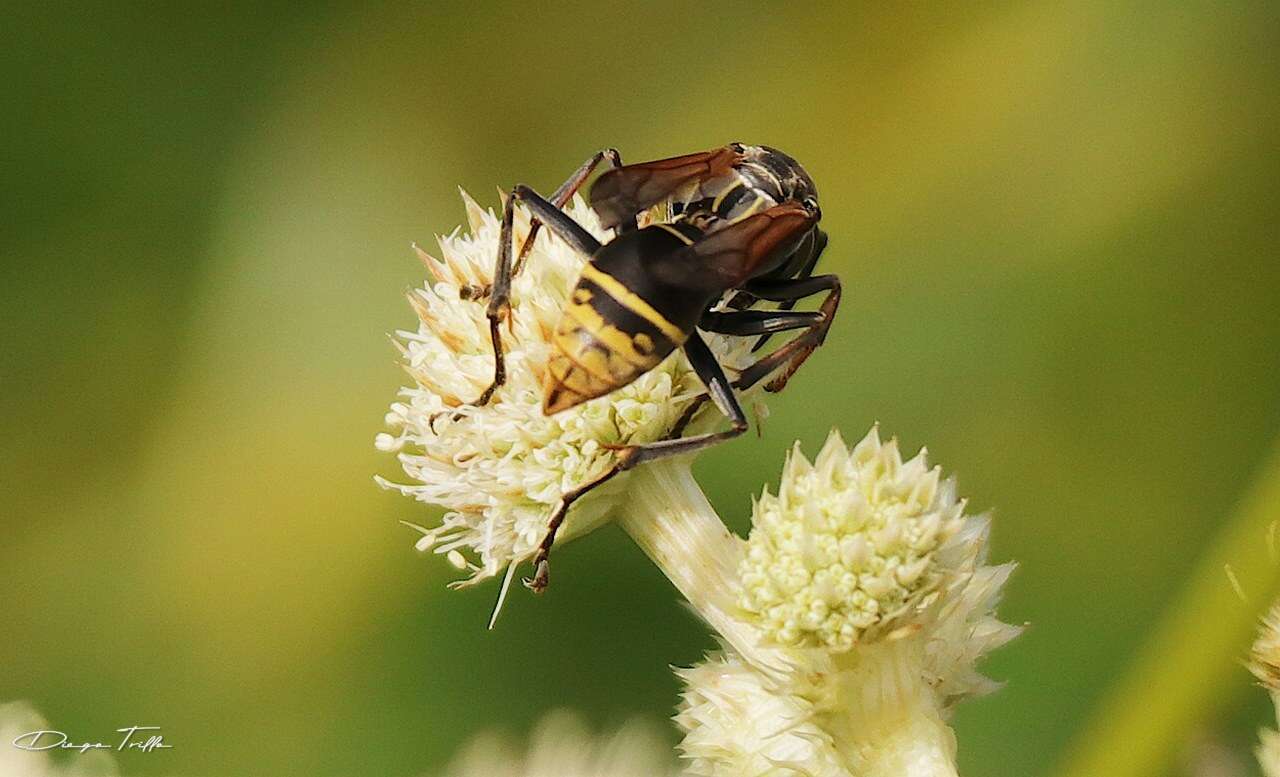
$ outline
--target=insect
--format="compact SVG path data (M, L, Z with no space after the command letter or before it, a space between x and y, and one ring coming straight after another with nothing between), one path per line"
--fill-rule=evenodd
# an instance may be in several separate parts
M494 281L486 308L495 358L494 379L475 404L486 404L506 378L500 323L508 315L511 278L519 272L542 224L588 259L553 335L554 349L545 374L543 412L549 416L629 384L680 347L708 391L692 404L666 439L646 444L615 446L615 464L602 475L563 494L534 559L535 576L525 584L538 593L549 583L548 557L559 528L573 503L598 485L642 463L707 447L744 433L749 424L734 394L773 375L765 390L778 391L826 337L840 301L841 287L837 275L812 275L828 237L817 227L821 215L814 182L797 161L774 148L733 143L718 149L624 166L615 148L593 154L548 200L524 184L515 186L505 204ZM729 379L698 331L760 337L753 348L758 352L772 334L792 330L804 331ZM599 176L590 189L589 204L616 236L602 244L561 210L592 173L606 159L612 168ZM731 422L729 429L684 437L683 431L708 397ZM524 202L533 216L528 236L512 263L515 203ZM825 297L815 312L792 312L798 300L825 292ZM638 216L666 202L667 217L638 227ZM776 310L750 310L758 300L781 303Z

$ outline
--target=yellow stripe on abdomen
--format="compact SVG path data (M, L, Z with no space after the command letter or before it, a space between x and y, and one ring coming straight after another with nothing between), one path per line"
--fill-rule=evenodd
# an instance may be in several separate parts
M672 326L663 327L651 318L629 306L623 306L628 312L643 320L648 330L634 333L624 331L613 321L606 319L594 305L604 302L608 309L617 310L622 303L616 300L599 279L615 280L601 272L589 277L583 274L593 287L575 289L572 300L566 307L551 338L554 351L549 360L544 378L544 413L549 414L569 408L627 385L659 364L678 345L664 334Z
M590 281L602 289L619 304L647 321L669 338L676 345L682 344L687 338L686 333L672 323L649 303L612 276L605 273L592 264L588 264L583 269L582 278Z

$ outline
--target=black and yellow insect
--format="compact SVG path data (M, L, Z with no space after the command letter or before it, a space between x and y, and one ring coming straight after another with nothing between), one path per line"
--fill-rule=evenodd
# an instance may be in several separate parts
M668 440L616 448L616 464L602 476L563 495L537 555L531 588L540 592L549 580L547 558L558 529L573 502L599 484L645 461L695 450L742 434L749 424L733 393L774 375L766 390L778 391L826 337L841 297L838 277L812 273L828 239L820 229L816 186L798 162L774 148L733 143L719 149L624 167L616 150L606 148L587 161L547 200L523 184L515 187L505 206L494 283L486 311L495 355L494 381L476 402L484 405L506 378L500 324L508 309L511 277L519 271L542 223L588 259L553 336L554 349L544 378L544 413L557 413L630 384L678 348L683 350L709 393L690 407ZM742 371L731 382L697 330L759 338L757 351L773 332L805 330ZM591 187L589 201L604 226L615 230L616 236L603 245L560 209L605 159L613 165ZM731 421L731 429L684 437L683 430L707 395ZM512 262L514 205L524 201L535 219L516 262ZM816 312L791 312L798 300L823 292L827 294ZM667 217L638 227L638 216L665 203ZM761 300L781 303L777 310L751 310Z

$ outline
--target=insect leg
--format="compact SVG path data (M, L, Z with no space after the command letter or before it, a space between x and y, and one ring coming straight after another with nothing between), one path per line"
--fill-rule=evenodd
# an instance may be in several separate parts
M732 427L727 430L658 441L642 445L626 446L619 449L626 458L621 464L625 470L645 462L698 450L735 437L745 432L749 425L746 416L733 393L731 384L723 369L699 334L695 332L685 344L684 351L696 373L706 386L709 394L719 410L731 421Z
M763 335L813 326L822 322L822 314L815 312L806 312L794 313L781 310L744 310L740 311L706 311L697 326L706 331L737 336Z
M838 277L832 274L804 278L786 279L761 279L749 281L742 289L760 300L784 302L789 301L796 301L840 286Z
M606 148L597 152L580 166L550 197L550 201L559 209L564 207L600 163L606 159L613 168L623 166L619 152L613 148ZM512 276L518 275L523 267L543 222L535 216L531 221L529 232L521 247L512 271Z
M818 216L814 209L795 203L784 203L737 222L689 246L686 250L696 262L729 277L750 278L756 268L780 265L785 268L791 266L797 256L805 257L817 240L812 236ZM728 310L715 312L706 323L710 328L732 316L743 313L760 299L768 299L771 292L786 291L786 295L774 295L774 301L797 299L820 290L794 289L795 280L785 279L788 289L775 289L776 283L748 282L726 301ZM731 324L733 331L742 331L743 326L754 335L804 326L796 315L783 311L780 318L765 311L753 311ZM704 395L693 400L673 427L671 438L678 438L706 401ZM822 325L811 313L803 316L811 329ZM802 270L808 259L801 259Z
M695 397L691 402L674 425L668 437L672 439L678 438L682 436L688 425L689 425L708 399L708 395L704 393Z
M792 313L773 310L766 311L741 310L737 311L707 311L699 323L699 328L705 331L738 336L769 334L814 326L822 321L822 314L817 312ZM672 428L670 438L679 438L708 398L707 394L701 394L692 401Z
M695 370L719 408L732 422L731 429L684 438L664 440L640 445L619 446L615 448L617 459L616 463L600 477L565 494L548 524L548 530L534 558L535 576L525 583L536 593L545 589L549 581L549 555L557 533L572 503L596 487L625 471L645 462L694 451L740 435L748 428L747 418L735 398L728 378L708 347L696 332L684 344L684 350Z
M823 343L838 308L841 296L841 284L836 275L824 275L801 279L770 281L757 281L747 284L746 290L758 298L773 301L792 301L824 291L828 292L818 311L822 317L805 332L742 371L734 384L734 388L747 389L778 369L784 370L766 386L766 390L772 392L780 391L813 351Z
M817 263L827 244L828 240L827 234L818 228L807 247L809 253L794 278L798 280L810 278ZM770 340L770 334L763 334L752 347L752 352L759 351ZM781 311L789 311L797 304L798 299L783 301L777 309Z
M504 209L493 289L486 308L491 340L495 355L494 380L474 404L486 405L498 387L505 383L505 362L500 330L500 321L508 315L511 280L511 259L515 204L518 200L524 202L533 214L569 245L586 256L593 254L601 246L595 238L555 205L525 185L517 185L507 199Z
M556 535L573 503L578 499L619 474L623 471L619 464L615 464L601 476L562 495L560 502L548 523L546 534L540 544L533 561L535 570L533 578L524 580L524 584L535 593L541 593L549 584L549 554L554 544Z

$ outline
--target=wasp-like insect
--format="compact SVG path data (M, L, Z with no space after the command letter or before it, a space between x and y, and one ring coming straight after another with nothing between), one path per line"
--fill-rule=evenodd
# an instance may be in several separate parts
M798 162L774 148L733 143L711 151L623 166L616 149L603 150L584 163L548 200L527 186L516 185L505 203L494 281L486 311L495 355L494 381L475 403L485 405L506 378L500 323L508 312L511 277L519 271L542 223L588 259L553 336L554 351L545 374L543 411L557 413L627 385L656 366L674 350L681 347L719 410L731 421L730 429L685 437L682 433L707 395L692 404L667 440L617 447L615 465L603 475L564 494L534 560L535 576L527 585L539 592L548 584L548 556L557 531L574 501L612 477L641 463L706 447L742 434L749 425L734 393L777 373L765 390L777 391L824 340L840 301L841 289L837 275L812 275L828 238L817 226L820 217L815 184ZM758 338L757 351L772 333L801 329L805 331L729 379L697 330ZM616 236L603 245L560 209L605 159L612 165L591 187L589 201L604 226L616 230ZM534 218L516 262L512 264L514 209L516 202L524 202ZM798 300L826 291L817 312L791 312ZM638 216L666 202L668 217L638 227ZM777 310L750 310L760 300L781 303Z

